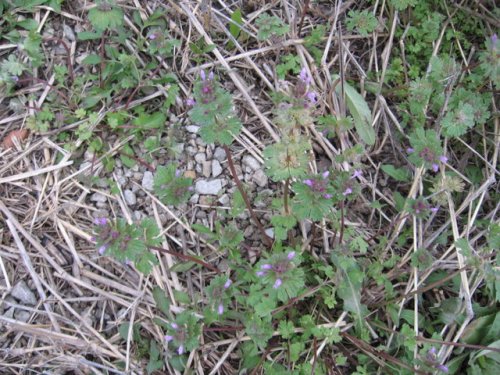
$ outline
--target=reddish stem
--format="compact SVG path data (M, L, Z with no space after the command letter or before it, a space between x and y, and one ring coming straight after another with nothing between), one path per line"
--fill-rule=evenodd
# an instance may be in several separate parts
M195 257L170 250L165 249L160 247L152 246L148 247L154 250L172 255L179 258L187 261L191 261L200 265L218 274L222 273L219 269L213 266L208 263L201 260Z
M251 206L248 196L240 180L239 180L229 148L227 145L223 145L226 154L228 159L228 163L232 176L236 183L237 187L240 192L242 196L246 206L253 220L257 226L263 237L263 239L267 246L272 247L273 240L266 234L264 228L258 219L254 211Z

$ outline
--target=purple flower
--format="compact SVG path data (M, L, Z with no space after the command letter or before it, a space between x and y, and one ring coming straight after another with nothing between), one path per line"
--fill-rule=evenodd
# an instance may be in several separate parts
M410 154L413 153L415 151L414 148L410 147L408 147L406 151L408 151L406 152Z
M313 187L314 183L314 181L310 179L307 179L303 180L303 183L310 187Z
M214 79L214 75L213 71L210 71L208 78L209 80L213 80Z
M439 157L440 162L444 164L447 163L448 159L446 156L442 155Z
M232 282L229 278L225 283L224 285L224 289L227 289L231 286Z
M196 101L192 98L188 98L188 100L187 98L185 102L186 104L186 105L190 106L194 106L196 103Z
M94 220L94 224L101 226L103 226L107 225L107 219L105 218L95 218Z
M179 355L182 355L184 352L184 346L182 345L180 345L177 351Z
M177 169L175 173L175 177L177 177L177 178L181 176L182 175L182 171L178 170Z
M17 83L19 81L19 77L17 76L11 76L11 80Z
M164 338L166 342L169 342L173 340L173 336L171 335L165 335Z
M282 280L279 278L277 278L273 286L274 290L275 289L279 288L282 284Z
M151 40L155 40L157 37L158 36L157 33L153 33L151 34L147 37Z
M308 85L312 82L311 78L308 73L306 68L305 67L301 69L299 76L300 80L304 82L307 86Z
M317 101L317 96L316 92L311 91L306 94L306 96L307 98L311 104L315 104Z
M113 239L117 239L119 237L120 233L117 231L111 231L111 238Z
M172 324L171 322L171 327L176 330L178 329L178 325L174 322Z
M193 186L189 186L187 189L189 190L187 191L193 191L194 190Z
M125 259L124 264L128 266L132 264L131 260L129 259Z
M434 362L435 361L437 357L436 356L436 349L435 347L431 347L428 351L426 355L427 360Z
M438 212L439 208L440 207L431 207L430 210L431 212L436 213Z
M291 260L295 257L296 253L295 251L290 251L292 252L288 253L287 258L289 260Z
M266 271L257 271L256 274L257 275L255 276L262 277L266 275Z
M326 171L322 173L322 175L323 179L327 179L330 173L329 171Z
M351 179L353 179L358 178L362 176L362 171L360 170L355 170L352 176L351 175Z
M448 373L449 371L448 367L444 365L440 365L436 366L437 369L445 373Z
M107 246L106 245L103 245L98 249L98 253L101 255L103 255L105 252L107 248Z
M432 169L434 172L438 172L439 170L439 165L435 163L432 164Z
M262 270L270 270L274 267L270 264L262 264L261 267Z
M218 315L222 315L224 312L224 307L222 303L218 305Z
M205 81L206 79L206 74L204 70L202 69L200 72L200 77L202 81Z
M327 194L329 193L325 194L324 193L323 198L327 199L331 199L332 198L332 194Z
M92 236L91 235L90 240L91 242L95 242L96 241L96 237Z
M497 44L498 38L497 34L496 33L494 34L490 37L492 45L492 48L495 49Z
M352 193L353 192L351 188L349 187L342 193L344 197L345 196L346 196Z

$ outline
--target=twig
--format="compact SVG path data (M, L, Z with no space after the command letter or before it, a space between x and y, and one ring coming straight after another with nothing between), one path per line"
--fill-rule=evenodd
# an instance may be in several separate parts
M213 266L208 263L201 260L195 257L170 250L155 246L149 246L149 248L154 250L172 255L184 260L194 262L210 270L219 274L222 272L217 268Z

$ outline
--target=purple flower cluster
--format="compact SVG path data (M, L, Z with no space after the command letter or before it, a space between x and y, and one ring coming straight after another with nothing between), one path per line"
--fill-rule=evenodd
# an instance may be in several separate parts
M186 334L184 329L178 327L180 326L176 323L174 322L170 324L171 327L174 331L174 335L168 335L168 334L164 336L165 341L168 343L175 340L176 341L181 342L177 349L177 353L180 355L184 354L185 350L184 345L181 343L184 341L185 337Z
M328 179L330 172L326 171L321 174L321 178L311 178L303 180L303 183L310 187L313 192L322 194L323 198L327 199L331 199L332 198L332 194L326 192L326 191L328 187Z
M436 156L434 152L428 147L424 147L418 154L418 156L424 160L426 162L431 164L431 168L434 172L438 172L439 170L439 163L445 164L448 162L448 158L444 155L441 155L436 158ZM407 153L411 154L415 152L414 148L410 147L407 148Z
M257 277L262 277L266 275L271 272L275 275L275 280L273 285L273 289L278 289L283 283L283 276L291 267L291 262L296 255L295 251L291 251L285 256L287 257L282 257L277 260L273 263L265 263L260 266L260 270L256 272Z
M438 370L442 371L440 372L448 373L449 371L448 367L444 365L439 363L435 347L431 347L426 354L426 361L432 366Z
M429 204L422 199L420 198L421 199L416 199L411 206L412 209L415 215L424 215L428 213L429 211L433 213L437 213L439 209L438 207L434 207Z
M200 92L201 100L203 104L207 104L215 100L215 92L216 86L215 88L214 74L211 70L207 77L206 71L202 70L200 71L201 85ZM188 99L189 101L189 105L193 105L197 103L193 100Z
M317 102L317 93L310 90L310 86L312 82L312 79L307 71L305 67L301 69L298 77L299 79L294 90L294 94L297 98L305 100L303 101L304 108L308 108L314 106Z

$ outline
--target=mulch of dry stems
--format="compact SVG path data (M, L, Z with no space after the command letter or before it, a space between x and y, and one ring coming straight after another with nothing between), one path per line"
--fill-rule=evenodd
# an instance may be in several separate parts
M147 277L107 257L99 257L91 242L93 205L89 204L88 197L99 190L84 183L91 176L105 176L100 159L87 168L79 169L74 166L74 156L61 148L51 134L32 134L25 143L0 153L0 210L2 217L0 228L0 269L2 302L7 308L10 304L4 300L13 285L24 278L36 291L39 302L32 308L17 305L31 314L29 321L22 322L0 316L0 367L3 373L19 373L23 370L86 373L112 371L117 361L124 361L129 372L142 373L145 364L136 360L131 340L124 343L116 331L121 323L140 323L149 336L162 343L163 333L152 321L155 311L151 290L158 285L168 293L174 311L182 311L182 304L177 303L173 290L187 291L191 295L201 293L213 275L209 270L201 269L179 274L167 271L177 260L167 254L158 254L160 265ZM227 18L231 7L221 1L209 13L194 2L165 1L171 32L184 43L174 56L175 65L163 62L166 72L173 71L179 77L183 100L189 95L189 89L200 69L216 69L232 87L236 104L245 128L233 145L234 150L245 150L262 161L262 146L279 138L272 124L268 94L279 84L270 73L279 53L295 53L312 74L315 88L320 95L318 113L337 113L345 110L332 89L330 73L339 71L339 61L344 61L344 75L364 81L365 69L375 70L375 61L381 77L385 74L394 40L392 25L368 38L344 34L340 45L336 29L330 30L324 51L324 64L317 66L297 35L297 26L301 11L289 3L246 2L247 18L243 29L253 37L256 32L251 23L260 13L272 10L292 26L291 38L283 43L252 42L251 47L243 47L234 41L238 51L226 51L219 41L211 56L213 60L201 66L192 66L188 44L201 36L211 45L214 33L228 39ZM388 235L387 251L392 251L392 246L405 226L413 229L414 242L388 276L396 283L401 273L407 274L407 282L396 286L401 296L399 306L415 310L415 318L422 308L413 298L414 294L425 293L427 299L440 300L439 293L422 289L427 278L436 267L461 274L461 288L467 310L482 278L479 273L465 269L463 257L450 242L447 246L438 246L435 241L444 231L452 231L454 239L467 236L472 247L484 241L484 232L474 226L478 217L494 220L496 207L489 201L488 189L494 188L498 147L493 152L470 150L470 154L486 160L490 166L483 171L487 177L479 187L474 187L463 177L469 192L459 207L452 203L427 223L414 220L394 210L391 191L398 187L387 186L379 170L380 162L397 164L402 157L401 146L391 135L402 128L383 95L370 99L379 141L361 161L368 167L363 191L357 202L347 210L346 224L373 244L379 234ZM237 373L238 344L249 339L244 332L210 332L203 334L200 348L190 354L187 366L197 373ZM198 239L189 226L189 213L180 218L151 196L155 221L164 229L166 249L172 241L184 245L184 252L204 251L208 262L217 262L220 255ZM353 132L334 140L327 139L312 127L307 129L315 143L316 158L338 169L349 170L350 165L334 163L335 156L359 142ZM304 236L304 249L319 258L328 258L336 234L317 226L315 240ZM334 25L353 2L347 2L337 13L331 8L315 8L305 17L303 29L329 21ZM83 23L84 11L56 14L44 6L34 14L44 27L49 21ZM428 271L418 272L408 264L415 247L430 248L438 259ZM374 315L380 302L383 310L383 291L374 284L363 289L363 299ZM24 115L1 114L2 136L11 130L20 128L33 110L29 108ZM114 217L132 218L122 194L106 196ZM470 314L463 324L447 324L442 330L446 341L457 342L472 319ZM351 326L346 314L323 312L317 324L342 326L344 330ZM51 88L41 83L27 88L35 98L29 103L31 108L41 107ZM152 13L149 2L132 1L128 5L125 23L136 33L131 21L130 7L136 7L145 16ZM317 343L307 354L307 360L337 352L339 348ZM422 191L422 170L416 170L413 184L403 194L413 198ZM149 96L132 98L128 108L165 96L165 89L157 86L157 91ZM354 352L372 350L345 339L344 344ZM376 199L386 204L384 209L367 209L367 204ZM114 156L126 140L116 140L107 155ZM52 83L53 73L44 68L35 73ZM73 65L81 46L71 42ZM446 359L451 353L453 345L444 345L441 353ZM169 215L169 226L161 225L160 213ZM179 99L176 110L182 116L186 109ZM324 170L312 161L311 170ZM136 53L132 41L128 44L130 53ZM392 359L379 356L380 364ZM104 116L111 108L104 108L99 115ZM422 331L416 319L416 331ZM498 135L498 118L494 128ZM6 48L3 53L15 52Z

